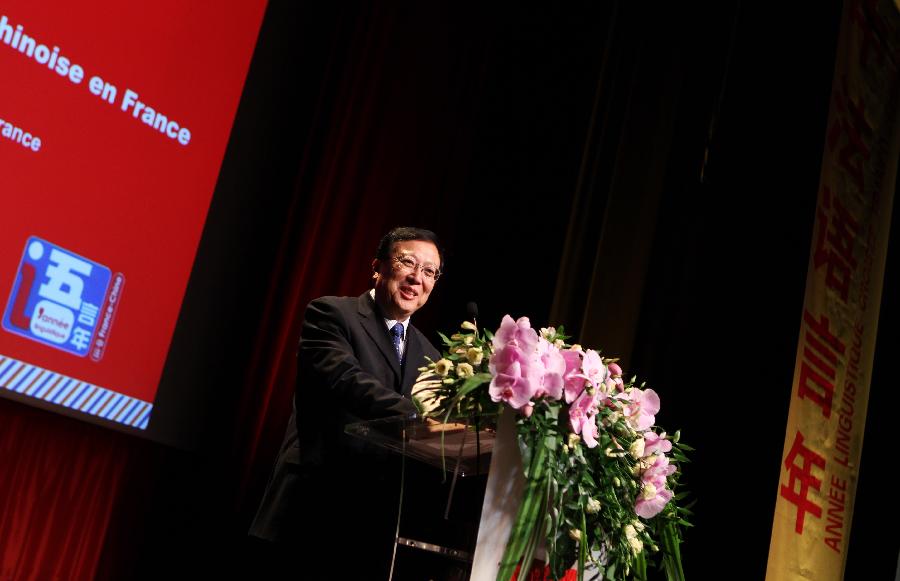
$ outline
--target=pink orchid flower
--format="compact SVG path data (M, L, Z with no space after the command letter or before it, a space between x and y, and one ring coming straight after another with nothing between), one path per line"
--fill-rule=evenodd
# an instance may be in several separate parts
M603 364L602 359L599 354L594 350L589 349L585 351L582 363L582 372L585 379L591 383L594 387L600 388L604 383L608 375L607 367Z
M598 445L597 438L599 435L599 431L596 422L596 416L592 416L582 424L581 436L588 448L593 448Z
M563 394L564 378L567 367L566 361L558 348L542 337L540 337L538 345L538 354L539 360L543 368L543 373L540 387L536 390L535 397L540 397L546 395L555 400L560 400Z
M629 395L620 398L630 402L623 407L623 412L628 422L636 431L641 432L645 431L651 427L655 421L655 414L659 412L660 406L660 401L656 392L651 389L643 390L634 388Z
M534 352L537 347L539 338L536 332L531 328L530 321L527 317L522 317L514 321L509 315L505 315L501 321L501 325L494 337L492 343L495 352L500 349L507 346L515 346L524 352L530 354Z
M505 315L493 340L494 353L488 366L493 377L489 389L492 400L496 402L503 401L515 409L532 404L532 399L540 387L543 374L543 367L537 353L538 339L537 333L533 330L527 317L523 317L514 322L510 315Z
M641 478L643 486L635 504L635 511L640 517L651 518L659 514L674 494L666 486L666 477L675 472L676 468L670 465L667 456L660 454L654 457L654 462L643 473Z
M569 418L573 433L580 434L590 449L597 445L596 439L599 434L595 416L598 412L598 406L603 400L602 395L598 390L593 396L586 391L582 393L569 408Z
M489 387L489 393L493 401L497 402L502 401L516 409L530 403L539 384L540 377L535 377L533 357L523 352L514 345L510 345L495 352L491 359L489 367L493 378Z
M564 391L566 403L571 403L584 391L586 380L580 373L582 365L581 352L576 350L568 349L560 352L565 362L566 368L564 375Z
M652 431L644 432L644 439L645 443L644 452L645 457L658 453L664 454L672 450L672 442L666 439L666 433L658 434Z

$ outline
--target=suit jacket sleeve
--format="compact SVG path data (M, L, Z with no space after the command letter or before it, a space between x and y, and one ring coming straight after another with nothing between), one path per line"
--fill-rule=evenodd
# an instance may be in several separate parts
M311 302L307 308L302 330L299 357L298 400L323 398L327 405L332 404L338 405L345 411L361 419L374 419L399 414L415 412L415 406L392 386L385 384L383 377L391 371L384 362L378 363L380 355L369 337L365 335L354 315L353 309L345 308L356 303L340 303L326 299L318 299ZM322 390L322 393L312 394L309 389Z

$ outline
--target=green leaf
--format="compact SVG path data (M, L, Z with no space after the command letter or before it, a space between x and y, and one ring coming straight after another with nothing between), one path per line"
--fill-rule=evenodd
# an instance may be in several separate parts
M673 450L671 454L671 458L673 458L679 462L680 463L690 463L690 460L684 455L676 450Z
M586 472L582 476L582 483L595 489L598 488L593 478L590 473Z
M490 374L480 373L466 379L448 405L444 420L445 422L449 421L452 412L468 394L481 385L490 380Z

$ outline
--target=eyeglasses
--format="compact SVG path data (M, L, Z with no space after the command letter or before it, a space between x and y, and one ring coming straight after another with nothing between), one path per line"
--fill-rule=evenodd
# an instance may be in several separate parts
M417 270L421 271L425 279L433 281L437 281L441 275L441 271L432 265L428 264L419 264L411 256L403 256L399 257L393 257L393 261L400 267L400 269L408 273L413 272Z

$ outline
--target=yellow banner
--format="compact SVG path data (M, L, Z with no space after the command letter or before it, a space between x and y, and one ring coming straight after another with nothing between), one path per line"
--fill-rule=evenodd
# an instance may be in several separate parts
M893 1L848 2L844 8L837 55L797 355L767 569L767 580L839 580L843 578L864 430L900 142L900 110L898 94L898 34L900 15Z

